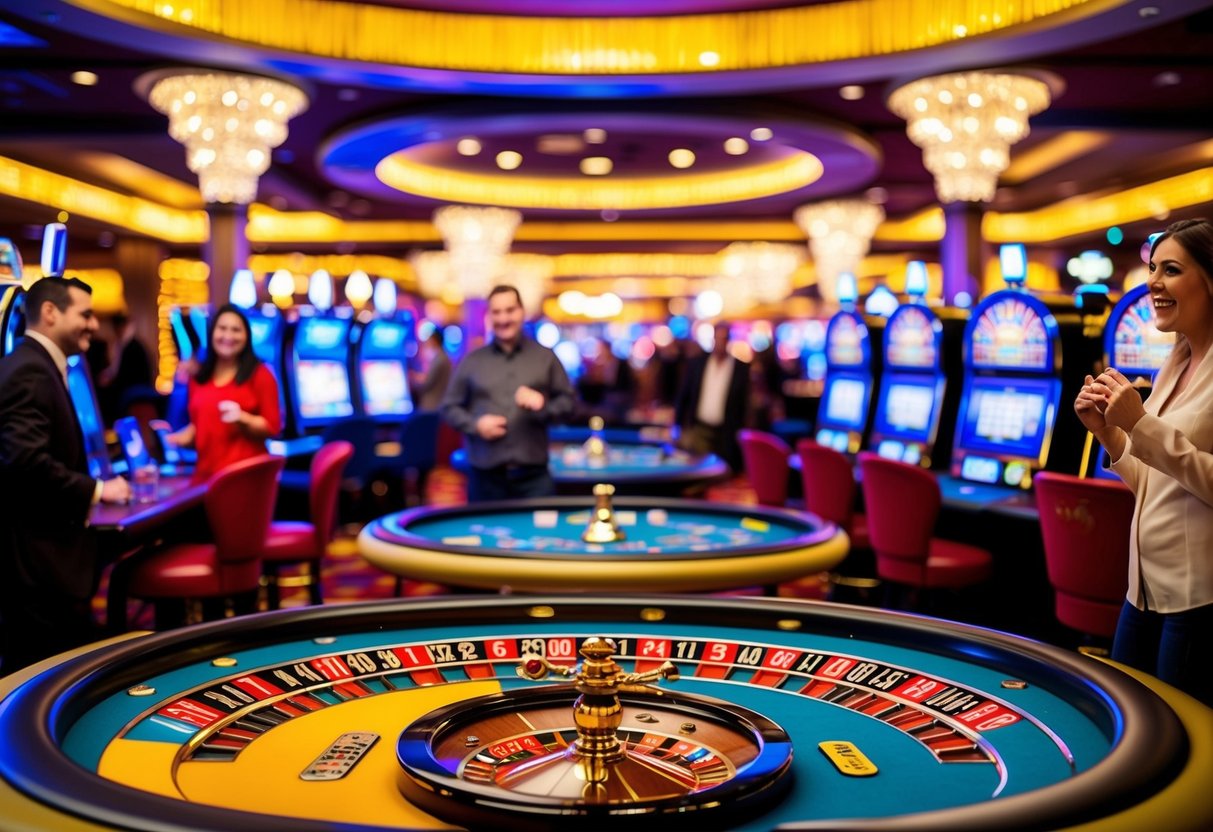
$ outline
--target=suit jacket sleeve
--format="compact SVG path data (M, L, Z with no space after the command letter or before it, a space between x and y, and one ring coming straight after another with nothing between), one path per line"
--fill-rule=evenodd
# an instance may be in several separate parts
M0 461L6 469L10 486L18 482L23 503L29 505L58 505L70 518L84 522L88 517L95 488L95 480L86 474L72 469L57 456L52 448L53 418L71 419L52 398L57 391L47 386L57 381L35 364L26 361L15 369L0 389Z

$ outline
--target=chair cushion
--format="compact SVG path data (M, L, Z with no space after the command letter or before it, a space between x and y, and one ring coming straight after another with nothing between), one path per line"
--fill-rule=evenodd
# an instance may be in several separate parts
M871 544L868 529L867 518L865 514L859 513L854 513L851 518L850 527L846 530L850 541L850 545L852 549L871 549Z
M186 597L208 597L222 594L218 572L215 545L206 543L183 543L174 545L152 554L136 567L131 577L128 591L130 595L143 598Z
M1082 633L1110 638L1114 635L1123 603L1110 604L1104 601L1090 599L1066 593L1058 592L1055 599L1055 614L1061 623Z
M271 561L294 561L319 559L324 553L317 548L315 527L310 523L298 521L279 521L270 524L263 552L263 559Z
M922 588L959 588L985 581L992 572L992 555L986 550L974 546L933 537L925 565L917 560L877 555L877 574L883 579Z

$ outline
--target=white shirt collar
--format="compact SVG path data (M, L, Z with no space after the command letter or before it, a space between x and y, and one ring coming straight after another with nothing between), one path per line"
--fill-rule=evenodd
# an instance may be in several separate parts
M60 373L66 384L67 374L67 357L60 347L44 334L30 329L25 330L25 336L33 339L47 350Z

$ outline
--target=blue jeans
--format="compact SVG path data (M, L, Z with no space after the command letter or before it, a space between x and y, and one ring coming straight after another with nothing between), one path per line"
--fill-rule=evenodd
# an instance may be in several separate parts
M555 485L547 466L532 466L504 467L490 469L470 469L467 476L467 498L469 503L516 499L548 497L555 494Z
M1173 614L1139 610L1126 600L1121 612L1113 642L1111 659L1151 674L1213 708L1213 603Z

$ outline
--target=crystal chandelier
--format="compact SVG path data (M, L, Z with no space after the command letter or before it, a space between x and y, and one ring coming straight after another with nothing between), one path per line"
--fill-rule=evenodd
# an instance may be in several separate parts
M433 216L434 223L443 237L450 260L450 268L467 298L485 298L501 271L515 232L521 221L521 214L516 210L494 207L450 205L436 210Z
M425 298L441 298L444 302L461 303L464 297L454 280L450 262L450 255L445 251L415 251L409 255L409 261L417 276L419 293Z
M733 284L722 292L722 297L738 298L743 291L756 303L772 304L784 301L792 292L792 275L803 260L801 247L790 244L762 242L735 242L721 251L721 274L724 282Z
M147 97L152 106L169 117L169 134L186 147L188 167L198 175L201 193L206 202L248 204L256 197L258 177L268 169L271 150L281 144L287 136L287 121L308 107L308 99L302 90L284 82L268 78L197 70L162 77L152 85Z
M552 257L540 254L515 254L506 255L504 270L504 281L516 287L521 297L523 307L528 317L535 317L542 313L542 303L547 294L549 282L554 273L555 267Z
M877 228L886 217L882 206L858 199L828 201L800 206L794 213L794 220L809 239L809 247L816 269L818 291L823 300L837 302L837 279L839 274L855 271L869 250L871 240Z
M1044 110L1051 101L1050 85L1036 77L1002 72L966 72L922 78L900 87L889 96L888 106L896 114L907 120L907 134L924 152L924 163L934 176L937 194L942 202L987 202L994 198L998 176L1009 166L1009 147L1029 134L1028 117Z

